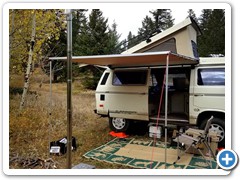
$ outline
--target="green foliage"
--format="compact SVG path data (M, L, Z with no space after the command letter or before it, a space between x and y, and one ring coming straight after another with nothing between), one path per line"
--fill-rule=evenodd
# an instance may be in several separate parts
M9 27L10 33L9 31L10 37L10 73L14 73L25 72L26 66L27 66L28 54L30 46L31 35L32 29L32 15L34 12L34 10L25 10L15 9L9 12ZM56 15L54 10L36 10L36 37L34 47L33 62L39 62L43 54L43 48L44 43L48 41L51 38L58 39L60 30L63 23L57 24L55 22L58 18Z
M65 22L66 18L62 10L55 11L57 17L55 21L56 26L59 27L59 36L58 38L52 37L48 39L45 42L42 47L43 53L43 57L41 61L43 71L47 74L49 75L50 67L48 59L48 57L61 57L66 56L67 52L67 45L66 28L66 24ZM65 72L64 69L65 65L66 67L66 62L58 61L52 61L52 65L53 79L54 82L66 80L66 69L65 67Z
M187 19L188 18L190 17L194 19L197 24L198 22L198 20L194 11L192 10L194 9L189 9L187 13L188 13Z
M150 18L152 17L147 16L143 19L142 23L142 27L140 28L139 29L138 34L144 37L147 37L153 33L156 29L157 28L155 22Z
M128 41L127 45L127 49L129 49L137 44L138 44L139 40L138 39L134 34L133 36L131 31L130 31L127 37L127 41Z
M225 11L222 9L216 9L212 10L206 9L202 11L202 15L199 19L200 25L201 30L202 28L203 35L198 37L198 45L199 55L203 57L210 56L212 55L210 54L218 54L224 55L225 53Z
M97 9L93 9L89 16L89 22L83 13L83 10L80 16L83 20L80 26L73 27L73 29L78 29L76 28L82 27L76 32L80 32L76 36L76 40L73 44L73 55L77 56L84 55L95 55L112 54L116 54L120 53L120 48L118 40L120 36L117 32L117 24L114 22L110 28L108 24L108 19L104 18L101 10ZM96 68L83 68L82 72L84 77L88 77L83 79L83 85L87 88L91 89L95 89L100 78L101 74ZM75 71L75 75L77 75L77 71Z
M88 67L82 68L81 73L81 82L85 88L89 89L94 90L96 89L98 82L102 74L102 71L99 69L96 68L92 66L90 67Z
M171 11L170 9L159 9L149 12L153 15L155 26L155 30L160 30L162 31L167 29L173 26L174 24L174 19L172 18Z
M210 16L212 12L212 10L210 9L204 9L203 8L202 13L198 19L199 19L199 25L202 31L206 30L206 27L208 23Z
M138 31L138 35L136 36L129 34L127 39L128 43L127 46L128 48L132 47L137 44L151 37L153 34L158 33L171 27L174 25L174 19L172 18L171 11L170 9L157 9L150 12L152 16L153 17L147 16L145 17L142 22L142 26Z
M118 41L120 36L117 32L117 24L114 22L110 28L108 24L108 21L102 14L101 10L97 9L93 9L88 18L86 16L87 9L77 9L73 11L72 30L72 38L73 56L99 55L108 54L117 54L121 52L120 45ZM66 45L67 41L65 28L60 33L59 40L51 39L50 38L48 46L45 53L52 51L49 56L66 56ZM94 89L100 76L100 75L93 70L97 68L83 68L83 70L77 66L80 64L73 63L73 78L79 76L85 76L84 71L89 71L85 73L89 74L89 78L85 78L84 81L90 81L84 83L87 88ZM54 61L53 63L54 79L58 81L66 81L66 63ZM49 70L49 65L45 67ZM45 72L49 73L48 71Z
M89 70L87 71L83 74L83 78L84 77L86 78L82 79L82 83L85 88L95 90L97 86L97 84L100 78L99 76L93 76L93 73Z
M84 48L83 52L85 52L87 56L88 55L95 55L112 54L119 53L118 42L119 37L120 37L117 33L117 25L115 22L110 29L107 23L109 21L103 17L101 10L97 9L93 9L90 15L89 16L88 29L89 30L84 33L82 38L84 41L83 45L82 43L82 48Z
M73 14L72 25L72 37L73 43L72 41L73 46L73 53L74 55L77 51L77 48L74 48L75 45L77 44L79 35L83 34L86 30L87 26L87 16L86 18L85 13L89 10L85 9L81 9L73 11L72 16Z
M109 52L107 53L112 54L119 54L121 53L121 49L119 41L120 36L117 31L117 24L114 22L111 27L110 29L109 27L109 35L108 33L109 37L108 36L109 40L109 43L108 41L107 48L110 50L108 50Z

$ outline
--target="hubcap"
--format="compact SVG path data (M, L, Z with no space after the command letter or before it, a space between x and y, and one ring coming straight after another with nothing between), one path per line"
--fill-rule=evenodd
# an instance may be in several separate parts
M114 127L115 128L119 130L123 129L125 127L126 123L125 119L121 118L113 118L112 120L112 124Z
M224 130L220 125L216 124L211 124L209 131L211 131L216 132L219 138L219 142L223 140L224 138Z

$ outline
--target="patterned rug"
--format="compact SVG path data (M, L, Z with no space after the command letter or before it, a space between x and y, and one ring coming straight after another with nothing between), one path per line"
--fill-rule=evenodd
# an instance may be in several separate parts
M182 156L180 160L178 160L176 164L172 164L177 158L177 149L173 147L167 147L167 160L165 165L165 146L163 142L156 142L154 146L153 140L141 140L132 138L120 139L116 138L106 144L101 146L86 153L83 156L87 158L91 158L96 160L103 161L110 163L115 163L132 167L136 168L159 169L165 169L165 166L168 169L216 169L216 162L208 158L208 160L212 167L209 166L204 159L200 156L195 155L191 154L186 154Z

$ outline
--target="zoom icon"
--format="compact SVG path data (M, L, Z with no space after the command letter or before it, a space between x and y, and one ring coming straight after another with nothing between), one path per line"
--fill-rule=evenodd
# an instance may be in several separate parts
M230 170L234 168L237 164L238 160L238 157L236 153L232 150L228 150L224 149L226 150L222 150L218 153L217 158L217 162L220 167L225 170Z

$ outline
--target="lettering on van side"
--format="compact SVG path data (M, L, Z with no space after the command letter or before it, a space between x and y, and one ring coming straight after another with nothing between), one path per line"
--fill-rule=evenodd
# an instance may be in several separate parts
M117 110L115 111L110 111L110 113L117 113L122 114L120 113L125 114L137 114L137 112L135 111L121 111Z

